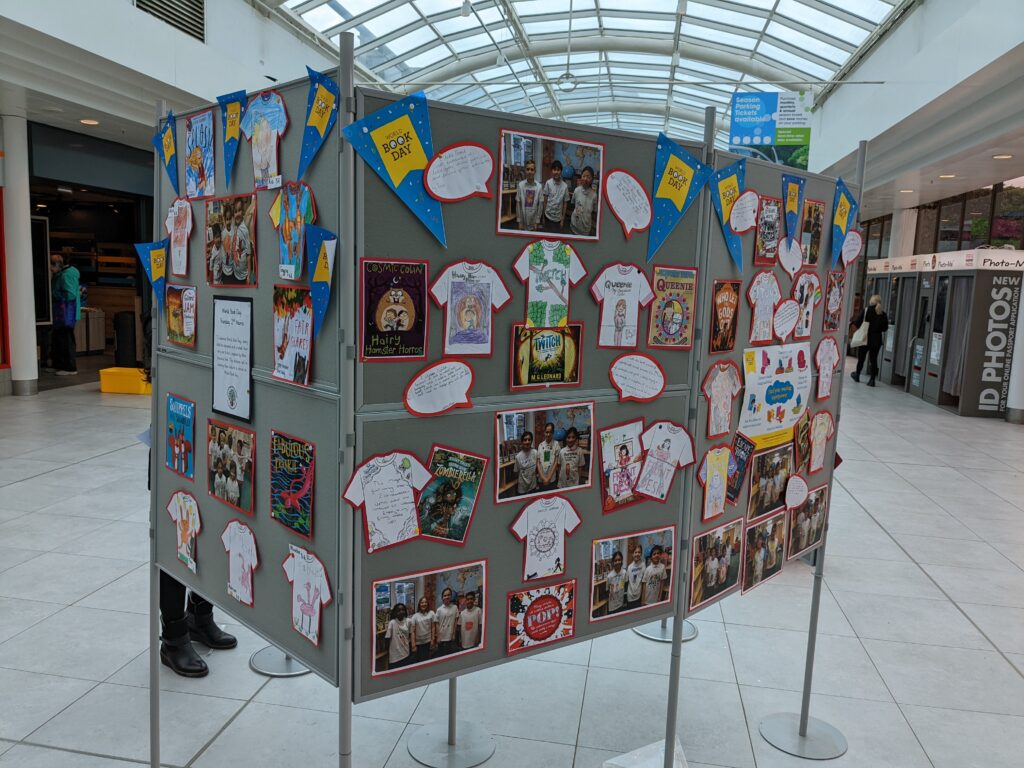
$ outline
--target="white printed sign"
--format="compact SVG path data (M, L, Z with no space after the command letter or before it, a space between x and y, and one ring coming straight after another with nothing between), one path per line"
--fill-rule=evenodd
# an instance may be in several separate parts
M252 354L252 299L215 298L214 303L214 333L212 359L213 375L213 398L212 407L214 411L247 421L251 418L250 409Z
M775 345L745 349L743 359L745 382L744 402L740 414L739 431L751 438L791 428L807 408L811 391L812 369L809 343L803 342L787 345Z
M494 171L494 160L489 150L480 144L465 142L448 146L436 155L426 167L424 175L424 185L428 193L434 198L443 202L457 202L474 197L492 198L489 188L489 183Z
M403 400L406 408L411 414L422 417L439 415L457 408L468 408L472 405L469 395L473 382L473 372L469 365L461 361L453 360L444 360L424 368L410 381L404 393Z
M734 233L739 234L745 233L755 227L759 201L759 196L755 190L747 190L736 199L731 210L729 220L730 226Z
M648 229L652 220L652 206L649 196L640 181L629 172L621 169L610 170L604 180L604 188L609 206L622 226L626 239L629 240L633 232Z
M613 362L609 371L609 377L613 386L619 393L620 401L650 402L660 396L665 386L665 377L662 368L654 358L644 354L632 353L622 355Z

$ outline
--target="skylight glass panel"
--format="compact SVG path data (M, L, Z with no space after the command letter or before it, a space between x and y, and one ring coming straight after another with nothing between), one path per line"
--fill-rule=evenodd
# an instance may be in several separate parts
M777 0L729 0L735 4L761 9L769 10L773 8Z
M524 21L523 26L526 31L529 35L539 35L551 33L556 33L566 35L568 34L568 24L567 20L554 20L550 21L540 21L532 22ZM574 18L572 27L574 33L578 31L597 29L599 26L598 18L593 17L587 18Z
M317 30L323 31L346 21L332 6L326 4L317 7L303 14L302 18Z
M652 54L643 54L631 53L623 51L609 51L607 55L610 60L615 61L644 64L667 65L671 63L671 57L667 56Z
M291 9L305 2L305 0L285 0L284 4L286 8Z
M349 17L355 17L377 8L383 4L380 0L338 0L335 5L340 6Z
M492 47L491 41L489 37L486 33L479 34L459 39L449 39L446 41L451 48L458 53L465 52L485 46Z
M681 67L687 70L698 72L725 79L739 79L742 73L738 71L700 61L688 59L682 59L680 63Z
M810 61L764 41L758 47L757 53L781 63L791 68L815 78L825 80L830 79L833 72Z
M613 76L641 77L646 78L655 78L665 80L669 78L669 69L658 69L654 68L648 69L618 66L613 63L610 67Z
M437 39L433 32L428 27L422 26L403 36L390 41L384 47L391 52L392 57L403 55L419 47Z
M731 33L695 24L684 24L682 30L683 36L702 41L707 41L748 51L753 49L756 42L755 38Z
M432 22L440 34L445 35L455 34L477 28L479 27L479 23L474 16L464 17L459 14L451 18Z
M850 54L836 47L798 31L778 22L774 21L768 25L767 34L796 46L807 52L832 61L839 65L846 61Z
M454 10L458 5L452 0L415 0L415 5L424 15L428 16Z
M519 16L526 16L542 14L561 13L568 13L570 9L570 4L569 0L525 0L513 2L513 8ZM579 11L578 5L582 5L574 3L573 11Z
M503 65L483 70L479 70L474 73L475 77L482 82L498 79L504 80L513 78L511 74L506 66Z
M571 61L573 65L595 63L599 61L599 54L587 52L571 53ZM565 54L559 54L536 57L538 62L545 67L556 65L564 68L566 59Z
M599 0L600 6L603 10L646 11L651 11L671 14L675 14L678 7L678 0L642 0L642 2L637 2L637 0Z
M670 21L654 20L646 18L632 18L626 17L605 15L604 20L605 27L609 29L618 29L648 32L675 33L675 21Z
M702 99L706 101L718 103L728 103L731 97L732 89L726 94L711 94L706 92L680 85L676 85L674 91L689 94L698 99Z
M422 22L420 16L411 6L403 5L371 19L361 22L358 26L367 28L377 37L381 37L414 22Z
M439 45L406 60L405 63L410 67L414 69L422 69L445 58L450 56L450 52L445 45Z
M686 6L686 14L683 20L684 27L689 17L699 18L752 30L761 31L765 25L766 19L746 13L728 10L715 6L692 2L688 2Z
M881 22L892 9L892 4L878 0L841 0L841 2L832 2L829 0L823 0L826 4L838 7L846 11L876 23Z
M796 0L780 0L777 10L777 15L785 16L827 34L855 45L859 45L870 35L868 31Z
M721 83L713 82L706 76L697 76L677 70L676 80L683 83L688 83L699 84L702 89L711 89L727 93L731 93L735 87L734 82L723 82Z

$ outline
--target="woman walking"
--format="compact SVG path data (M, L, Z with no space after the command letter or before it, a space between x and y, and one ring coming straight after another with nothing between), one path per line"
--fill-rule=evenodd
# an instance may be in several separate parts
M874 387L878 369L878 355L883 342L884 335L889 327L889 321L881 305L881 297L876 294L870 298L867 308L853 317L853 322L859 328L864 322L868 324L867 344L857 347L857 362L855 371L851 375L854 381L859 382L861 372L864 366L865 358L869 358L870 366L869 370L870 378L866 385Z

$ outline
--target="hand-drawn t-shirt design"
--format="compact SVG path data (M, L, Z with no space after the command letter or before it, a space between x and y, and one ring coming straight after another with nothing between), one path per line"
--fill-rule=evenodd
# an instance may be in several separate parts
M253 96L249 101L240 128L251 144L255 188L259 190L280 188L282 180L278 165L278 148L279 142L288 125L288 119L284 103L280 95L273 91L265 91Z
M813 473L823 469L827 442L834 435L834 421L830 412L826 411L817 412L812 421L810 434L811 450L809 473Z
M726 446L721 446L707 450L698 472L698 479L704 489L702 521L706 522L724 513L728 480L738 469L730 447Z
M525 542L525 554L523 568L523 581L540 579L565 573L565 536L570 535L582 522L572 504L562 497L553 496L538 499L525 506L512 525L512 530L518 539Z
M684 427L669 421L659 421L650 426L641 438L644 449L647 451L636 486L636 492L664 502L668 495L677 469L685 468L694 462L694 451L692 438Z
M823 322L823 332L835 332L840 330L843 305L843 299L845 283L845 272L839 271L834 271L828 273L825 295L825 308Z
M822 298L820 280L814 271L803 271L797 274L793 284L791 296L799 305L800 311L794 331L794 339L802 340L810 338L814 311L821 302Z
M437 279L430 290L437 304L445 309L444 354L449 355L474 356L491 354L493 342L493 312L497 312L509 301L511 297L500 276L492 267L482 262L461 261L448 266Z
M176 527L176 544L178 560L194 573L197 573L197 553L196 540L202 528L198 503L193 495L184 491L177 491L172 494L166 509Z
M825 337L820 341L815 354L815 361L818 371L817 400L824 400L830 398L834 372L840 360L840 355L837 343L833 337Z
M591 285L591 293L601 306L598 346L636 348L638 340L638 322L640 307L646 307L655 297L646 275L632 264L612 264L602 270Z
M310 187L304 182L289 182L284 184L271 206L269 213L273 226L279 233L279 274L282 279L297 280L302 276L302 266L305 259L305 226L314 222L316 218L315 201Z
M332 601L332 597L324 565L316 556L299 546L289 544L289 554L282 565L287 578L292 585L292 603L291 612L293 629L315 645L319 645L320 635L321 609Z
M774 310L781 297L781 293L777 279L772 272L765 270L756 274L748 287L747 298L753 310L752 326L749 340L751 344L767 344L773 340L773 324Z
M188 246L193 224L191 203L184 198L176 198L169 207L164 224L166 230L170 237L171 274L178 276L185 276L188 271Z
M422 489L431 479L431 474L413 454L398 451L370 459L355 471L344 493L344 498L355 508L363 507L368 552L398 544L418 536L419 530L415 500L416 492Z
M713 363L705 377L702 387L702 392L708 402L708 423L707 438L713 438L728 434L731 430L731 418L733 401L742 389L742 383L738 367L731 361Z
M588 274L575 251L570 245L560 241L539 240L531 243L524 248L514 264L514 268L521 281L528 282L525 322L527 327L557 327L568 323L570 287L579 283Z
M259 561L254 534L249 526L237 520L231 520L224 529L221 539L229 560L227 588L228 595L251 608L254 603L253 578L253 570L258 567Z

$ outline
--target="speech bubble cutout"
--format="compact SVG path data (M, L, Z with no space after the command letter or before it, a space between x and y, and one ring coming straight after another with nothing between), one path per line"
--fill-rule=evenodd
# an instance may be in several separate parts
M785 341L788 336L793 332L798 321L800 313L800 306L794 299L787 299L780 303L775 311L773 319L773 327L775 334L780 341Z
M474 197L493 198L488 185L494 172L494 160L489 150L482 145L470 142L464 142L451 145L443 149L432 158L426 167L424 175L424 186L431 197L442 202L458 202Z
M639 353L628 353L618 357L612 364L609 370L609 377L613 386L619 393L619 401L651 402L661 395L666 383L664 372L657 360L647 355Z
M469 393L474 381L473 371L466 363L456 360L444 360L422 369L409 383L403 395L403 402L408 412L415 416L423 417L436 416L458 408L470 408L472 404Z
M808 495L808 486L806 480L799 475L792 475L787 484L785 494L785 502L788 509L794 509L801 506L806 502Z
M734 233L742 234L755 228L757 212L759 205L759 196L755 190L748 190L737 198L731 209L729 223Z
M611 169L604 178L604 190L609 206L623 228L625 238L629 240L633 232L646 230L652 222L652 203L642 183L631 173L622 169Z
M849 230L846 235L841 250L841 256L844 266L848 266L852 262L859 256L863 245L863 236L858 230Z
M780 239L778 247L778 259L780 264L792 278L802 265L802 251L798 238L791 241L786 237Z

